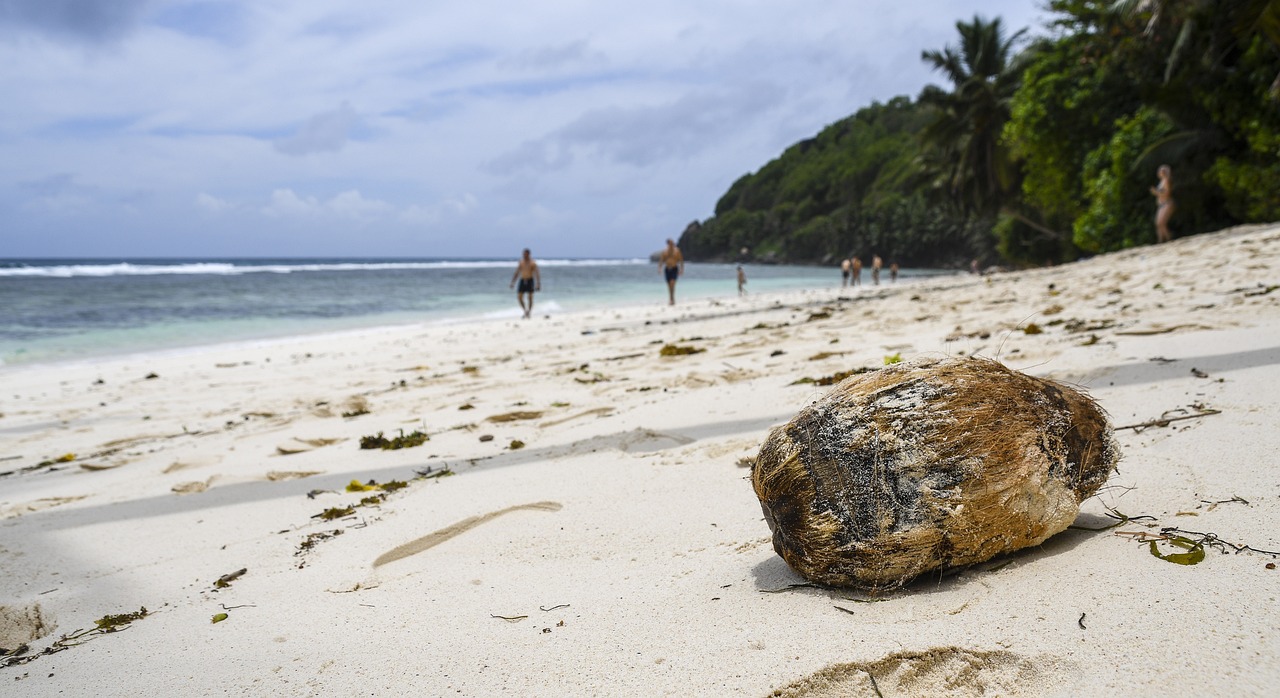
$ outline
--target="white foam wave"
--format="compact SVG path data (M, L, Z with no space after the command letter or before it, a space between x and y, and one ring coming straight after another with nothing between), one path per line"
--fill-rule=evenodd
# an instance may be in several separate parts
M0 267L0 277L47 277L51 278L168 275L236 275L256 273L274 273L368 271L512 268L516 260L445 260L424 262L348 262L289 264L256 264L211 262L167 264L127 263ZM591 260L549 259L537 261L539 265L545 267L568 267L615 266L649 264L646 259L597 259Z

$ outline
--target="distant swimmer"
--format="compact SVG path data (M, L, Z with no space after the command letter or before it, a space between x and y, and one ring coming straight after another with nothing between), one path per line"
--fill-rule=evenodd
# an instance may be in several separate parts
M523 311L525 320L530 318L533 308L533 292L541 290L540 272L537 264L531 257L530 249L525 248L523 252L511 281L510 287L515 287L518 279L519 283L517 290L518 300ZM527 305L525 297L527 293Z
M676 282L683 273L684 269L684 260L681 252L672 239L666 239L667 246L659 255L659 266L663 273L669 290L669 305L675 305L674 297Z
M872 278L874 286L879 284L879 273L882 266L882 259L877 255L873 255L872 264Z
M849 285L851 270L851 260L845 258L841 263L842 288L843 288Z
M1167 165L1162 165L1158 168L1157 175L1159 180L1157 186L1150 188L1151 194L1156 197L1157 205L1155 223L1158 243L1171 241L1171 233L1167 225L1176 207L1172 195L1171 168Z
M854 256L851 261L851 285L856 286L860 284L860 277L862 266L861 258Z
M889 267L890 271L890 278L891 282L896 282L898 276L899 270L899 266L896 262L892 262Z
M745 296L746 292L745 288L747 281L745 272L742 266L738 264L737 269L737 278L738 296Z

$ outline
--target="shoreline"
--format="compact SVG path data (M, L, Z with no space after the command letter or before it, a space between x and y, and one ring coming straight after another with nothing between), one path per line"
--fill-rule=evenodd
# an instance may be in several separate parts
M105 695L263 693L309 695L362 692L482 695L873 695L869 674L885 695L1095 695L1104 693L1265 695L1279 678L1275 570L1280 497L1275 478L1280 354L1280 225L1189 238L1046 269L882 284L856 296L836 287L568 312L541 319L398 326L66 365L0 367L0 458L0 499L0 648L23 641L33 656L106 615L149 610L123 633L90 634L86 643L0 670L21 694L97 691ZM775 553L745 469L767 432L829 389L800 381L880 365L896 355L904 360L937 355L983 356L1086 389L1120 427L1177 419L1116 432L1124 457L1103 491L1083 503L1077 526L1035 547L871 599L852 591L808 587ZM1170 527L1253 548L1236 553L1207 542L1205 560L1188 567L1154 557L1142 537ZM360 450L361 438L419 430L430 439L402 450ZM347 485L372 481L407 486L348 493ZM662 358L668 343L697 352ZM1106 531L1116 512L1131 518Z

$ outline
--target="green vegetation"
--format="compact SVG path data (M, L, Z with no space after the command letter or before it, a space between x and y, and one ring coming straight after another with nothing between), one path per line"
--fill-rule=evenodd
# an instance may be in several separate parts
M903 96L868 106L788 149L757 172L740 177L718 201L713 218L690 224L679 242L688 259L826 262L857 255L866 263L873 253L907 266L963 266L972 258L1027 264L1053 263L1154 242L1152 187L1159 164L1172 166L1176 206L1170 226L1178 237L1243 223L1280 220L1280 4L1266 0L1049 0L1050 23L1031 41L1022 30L1009 33L998 18L956 22L959 43L921 55L950 84L926 87L916 100Z

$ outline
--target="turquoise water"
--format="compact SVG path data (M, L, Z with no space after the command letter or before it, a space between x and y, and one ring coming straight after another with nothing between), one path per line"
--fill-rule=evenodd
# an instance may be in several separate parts
M514 292L508 288L515 260L348 259L134 260L0 260L0 362L7 365L64 360L380 326L520 316ZM543 292L536 294L535 312L539 315L590 309L666 302L666 287L657 266L645 260L539 260ZM838 286L838 268L744 265L750 293ZM723 264L689 264L677 288L678 301L736 296L736 266ZM904 278L928 272L903 270Z

